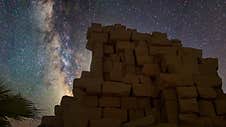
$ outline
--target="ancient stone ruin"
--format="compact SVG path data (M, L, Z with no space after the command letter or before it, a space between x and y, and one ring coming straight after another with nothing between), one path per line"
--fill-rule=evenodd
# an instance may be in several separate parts
M148 33L140 33L133 29L126 28L125 26L118 24L110 26L105 26L93 23L88 30L87 39L87 49L92 50L92 60L90 72L83 71L81 78L74 80L73 97L65 96L62 99L60 105L55 106L55 116L44 116L42 119L41 127L226 127L226 96L221 89L222 85L222 81L217 72L218 68L218 60L215 58L202 58L202 51L198 49L183 47L179 40L169 40L166 34L158 32Z

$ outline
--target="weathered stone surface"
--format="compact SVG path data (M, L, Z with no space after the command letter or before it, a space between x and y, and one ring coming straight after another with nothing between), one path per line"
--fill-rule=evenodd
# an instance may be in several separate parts
M166 33L154 32L150 34L146 33L141 33L120 24L105 26L100 24L94 23L88 28L86 48L92 51L92 61L90 67L90 71L83 71L80 78L73 81L73 97L67 96L62 97L60 105L55 106L54 110L55 116L43 116L40 127L226 127L226 96L223 92L222 87L222 81L218 74L218 60L215 58L202 58L202 50L193 48L183 47L182 42L176 39L169 40Z

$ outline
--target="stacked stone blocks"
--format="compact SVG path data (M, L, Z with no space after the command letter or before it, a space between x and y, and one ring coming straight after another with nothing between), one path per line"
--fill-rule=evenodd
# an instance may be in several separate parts
M221 88L223 83L217 73L218 67L218 60L215 58L202 58L202 51L198 49L183 47L180 41L175 39L169 40L165 33L155 32L150 34L137 32L136 30L127 28L123 25L117 24L110 26L104 26L94 23L88 28L87 39L88 41L86 46L92 53L92 59L90 72L83 71L81 78L74 80L73 97L63 96L61 104L55 107L55 116L47 117L43 117L42 124L53 127L145 127L226 127L226 97Z

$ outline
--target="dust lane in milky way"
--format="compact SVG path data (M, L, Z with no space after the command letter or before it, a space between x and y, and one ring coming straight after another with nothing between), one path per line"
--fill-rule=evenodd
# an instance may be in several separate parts
M146 32L157 31L166 32L170 38L180 38L185 46L203 49L203 53L205 57L218 57L220 62L219 71L224 83L226 80L226 57L226 37L225 39L226 31L226 2L223 0L198 0L194 1L190 0L122 0L0 0L0 67L1 75L13 84L8 87L16 91L21 93L36 103L38 107L44 109L45 114L49 114L53 113L53 107L60 99L63 94L69 94L72 87L72 81L75 77L79 77L81 70L89 70L90 58L90 52L85 50L86 38L86 31L91 22L99 22L103 24L111 24L120 23L132 28L135 28L142 32ZM226 90L226 85L223 86L224 90Z

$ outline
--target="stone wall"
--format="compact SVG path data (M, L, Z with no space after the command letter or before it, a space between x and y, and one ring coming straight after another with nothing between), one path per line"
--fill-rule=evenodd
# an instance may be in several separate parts
M81 78L74 80L73 97L65 96L63 97L60 105L55 106L55 116L43 116L41 127L47 127L226 127L226 97L222 90L222 81L217 72L218 68L218 59L214 58L202 58L202 51L198 49L183 47L180 40L169 40L166 34L158 32L148 33L140 33L133 29L126 28L125 26L118 24L110 26L105 26L93 23L88 30L87 37L88 40L86 48L92 51L92 60L90 72L83 71Z

